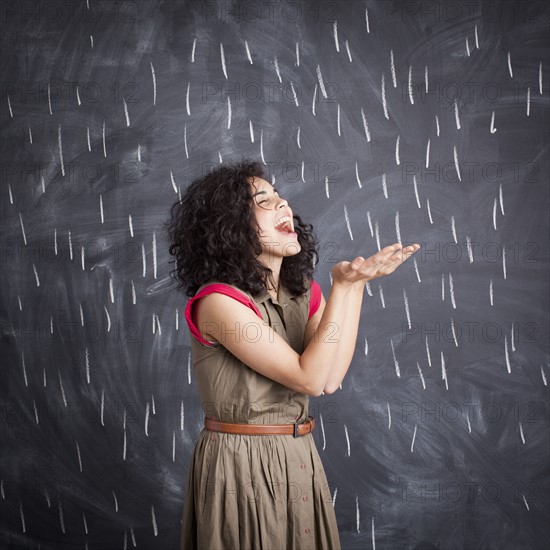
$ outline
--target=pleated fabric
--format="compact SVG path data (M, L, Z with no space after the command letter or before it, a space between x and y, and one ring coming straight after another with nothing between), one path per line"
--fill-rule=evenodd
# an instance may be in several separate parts
M199 434L188 470L180 550L244 550L251 549L274 550L341 549L330 487L312 434L296 438L291 435L244 435L215 432L203 428ZM194 371L204 414L219 421L258 424L291 424L308 416L309 397L280 384L254 371L235 357L221 344L213 345L192 336L191 340ZM262 316L258 323L266 322L298 353L303 353L303 337L310 310L310 288L303 296L293 297L281 286L276 301L267 293L256 299L236 286L228 285L252 301ZM243 337L254 339L254 327L241 328ZM188 307L186 318L189 324L193 314ZM208 285L202 285L197 294Z

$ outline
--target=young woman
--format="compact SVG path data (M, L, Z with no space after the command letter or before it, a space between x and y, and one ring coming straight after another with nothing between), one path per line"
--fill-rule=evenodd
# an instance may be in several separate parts
M222 165L191 184L180 202L173 205L169 229L171 241L170 253L176 257L175 276L190 298L184 312L190 329L194 372L205 417L205 428L199 433L188 475L181 542L181 549L340 549L340 544L332 498L312 434L316 420L308 414L308 397L335 392L349 368L355 348L365 282L391 273L420 247L416 244L405 248L398 244L387 246L371 257L339 262L332 269L333 282L327 301L312 276L317 258L317 243L310 224L305 224L265 177L261 163L245 160L232 165Z

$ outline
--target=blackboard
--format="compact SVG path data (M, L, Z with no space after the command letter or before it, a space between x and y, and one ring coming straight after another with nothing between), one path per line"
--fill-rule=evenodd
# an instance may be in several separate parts
M296 212L313 224L321 246L315 278L328 297L331 270L336 261L371 255L386 244L419 242L422 249L392 276L372 281L366 288L355 356L340 390L309 401L318 425L314 435L329 480L343 548L409 549L542 548L549 547L548 341L549 7L540 1L302 1L298 2L7 0L1 3L2 82L1 87L2 315L0 529L3 548L178 548L186 476L193 446L204 421L191 367L190 336L183 314L187 299L171 280L167 236L163 228L169 209L190 182L218 164L247 158L259 159Z

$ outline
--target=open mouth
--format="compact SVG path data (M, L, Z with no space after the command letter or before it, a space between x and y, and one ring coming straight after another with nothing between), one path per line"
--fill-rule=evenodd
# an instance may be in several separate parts
M297 235L293 230L291 218L287 216L285 216L279 220L275 226L275 229L280 232L283 233L295 236Z

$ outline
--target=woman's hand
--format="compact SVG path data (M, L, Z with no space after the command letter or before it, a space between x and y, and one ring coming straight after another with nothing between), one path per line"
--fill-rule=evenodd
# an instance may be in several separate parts
M403 248L399 242L385 247L375 254L366 259L360 256L351 261L342 261L336 264L332 270L333 282L349 285L358 283L363 284L373 279L390 274L394 271L421 247L418 243Z

